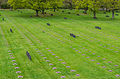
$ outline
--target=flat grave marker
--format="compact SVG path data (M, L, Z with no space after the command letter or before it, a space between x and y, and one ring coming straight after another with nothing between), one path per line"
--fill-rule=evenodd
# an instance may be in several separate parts
M23 78L23 76L18 76L18 78Z

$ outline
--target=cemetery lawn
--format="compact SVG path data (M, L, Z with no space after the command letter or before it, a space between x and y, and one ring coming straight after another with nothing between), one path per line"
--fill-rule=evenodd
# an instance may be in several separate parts
M36 17L34 16L35 12L31 10L19 10L13 11L5 10L1 10L0 23L0 79L17 79L19 75L20 76L24 79L61 79L61 77L65 78L66 79L119 79L120 71L120 16L115 16L115 18L113 21L111 18L111 13L103 14L103 12L97 14L98 19L94 19L93 20L92 15L84 15L81 10L80 15L81 16L76 15L75 11L71 10L65 10L64 14L63 12L62 14L62 10L58 11L55 13L51 11L47 11L47 13L53 13L54 15L55 16L51 16L43 17L44 16ZM30 53L32 60L32 61L29 60L26 54L26 50ZM70 34L71 32L77 36L76 38L71 37ZM102 28L101 30L95 29L95 26L98 26ZM10 32L10 27L13 31L13 33ZM50 23L50 26L49 26L45 23ZM21 71L21 73L16 73L17 71ZM106 17L104 16L109 15L110 17ZM20 67L16 70L15 67ZM65 16L68 19L64 19ZM68 14L69 11L72 13ZM18 65L13 65L15 63ZM4 21L2 20L4 17Z

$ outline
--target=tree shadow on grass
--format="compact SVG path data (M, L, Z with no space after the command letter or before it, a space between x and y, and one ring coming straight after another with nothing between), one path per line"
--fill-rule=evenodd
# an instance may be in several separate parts
M113 20L110 15L110 17L105 17L105 15L99 14L99 16L97 16L97 19L93 19L93 16L91 15L84 15L76 16L78 15L71 13L73 14L56 14L55 12L54 16L50 16L52 15L49 13L43 15L41 14L40 13L38 17L34 15L36 14L34 13L23 13L19 14L21 13L15 15L11 15L12 17L16 17L28 19L37 18L40 18L45 19L43 18L50 20L50 19L54 20L59 19L64 21L65 20L64 17L67 17L69 19L66 19L66 21L73 20L88 21L119 21L120 19L117 17L116 16Z

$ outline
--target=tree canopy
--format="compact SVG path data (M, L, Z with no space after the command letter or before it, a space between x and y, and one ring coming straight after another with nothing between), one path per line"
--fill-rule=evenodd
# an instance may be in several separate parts
M45 9L52 8L56 9L56 8L61 6L62 5L62 1L64 0L8 0L8 3L14 8L12 9L23 8L27 8L32 9L36 11L36 16L38 16L38 12L41 11L42 11L42 14L44 14ZM16 3L17 3L17 4L16 5Z
M74 1L76 5L77 10L79 8L84 8L85 10L85 14L86 12L86 10L92 11L94 15L94 17L92 18L96 19L96 13L99 9L101 5L100 0L74 0Z
M85 8L83 9L88 10L92 12L93 12L94 17L92 18L96 19L96 12L100 10L100 8L103 8L101 7L108 9L106 10L110 9L108 10L112 11L112 18L114 18L114 11L118 9L120 9L120 0L74 0L74 1L76 5L76 9L81 8ZM86 11L85 10L85 12L86 12Z
M116 10L120 9L120 0L103 0L102 3L104 7L105 8L110 10L111 12L112 10L112 17L114 20L114 14L115 10Z
M67 2L68 5L70 10L71 9L73 8L73 4L76 8L76 9L83 8L85 10L84 13L87 14L87 10L91 11L93 14L93 18L96 19L97 17L96 18L96 13L102 8L106 8L106 10L108 10L112 11L112 18L114 18L114 14L115 10L120 9L120 0L8 0L8 2L13 9L23 8L27 8L32 9L36 11L36 16L38 16L39 11L43 12L41 13L44 14L44 11L47 9L52 9L50 8L54 9L54 13L56 9L63 6L63 3L65 6ZM2 1L4 0L0 0L0 4Z
M56 9L62 6L63 6L63 1L65 0L51 0L51 4L50 2L51 8L53 8L55 13L55 9Z

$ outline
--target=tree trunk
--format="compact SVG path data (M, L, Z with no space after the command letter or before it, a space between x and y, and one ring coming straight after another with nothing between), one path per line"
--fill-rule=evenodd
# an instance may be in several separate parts
M85 7L84 10L84 14L87 14L88 7Z
M85 8L84 10L84 14L87 14L87 10Z
M38 16L38 10L36 10L36 16Z
M106 12L109 12L108 9L109 8L106 8Z
M112 19L114 19L114 8L112 11Z
M109 12L108 9L109 8L106 8L106 12Z
M12 11L12 7L10 7L10 11Z
M1 1L0 4L0 10L2 8L1 5Z
M103 6L103 10L104 12L104 8Z
M70 10L72 10L72 3L70 3Z
M54 13L56 11L55 7L54 9Z
M42 14L44 14L44 8L42 11Z
M93 11L94 17L92 18L97 19L96 16L96 11Z

